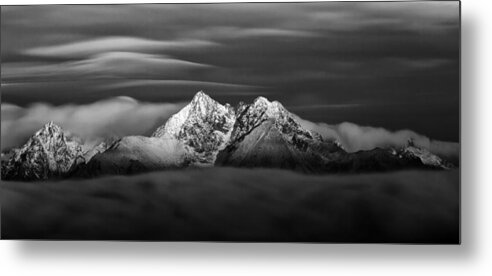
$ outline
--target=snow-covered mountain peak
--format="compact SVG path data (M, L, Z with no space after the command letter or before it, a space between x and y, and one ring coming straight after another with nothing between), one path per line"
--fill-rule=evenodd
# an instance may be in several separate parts
M63 135L63 131L62 128L57 125L52 121L50 121L50 122L46 124L35 133L34 136L56 136Z
M263 115L269 118L275 119L279 114L283 112L287 112L285 108L282 105L282 104L277 101L270 101L266 98L261 96L256 98L250 107L251 111L258 113L260 117L261 116Z
M400 156L404 156L406 157L419 159L424 165L431 167L443 169L449 169L453 167L452 163L447 162L438 156L423 148L421 148L415 145L413 139L409 139L407 146L400 150Z
M253 102L253 106L269 106L271 103L268 99L262 96L260 96L256 98Z
M72 167L82 156L82 148L80 144L68 138L60 127L53 122L49 122L39 130L20 148L14 150L14 153L10 159L2 164L2 178L7 179L18 179L31 180L46 179L51 176L61 175L67 173Z
M229 140L233 125L236 119L234 111L229 105L222 105L200 90L188 105L170 118L165 125L160 127L153 133L152 137L173 137L183 142L186 148L195 159L192 162L199 165L212 165L218 152L226 146Z
M212 109L221 104L219 104L209 96L202 91L198 91L195 95L190 104L191 104L193 110L198 113L202 116L207 116L207 113Z
M214 101L209 95L202 91L198 91L194 96L191 102L207 102Z
M411 138L404 147L387 149L377 149L352 153L347 152L337 140L324 139L312 128L305 124L302 119L290 112L278 101L271 101L264 97L259 97L249 104L239 103L235 111L229 104L221 104L202 91L198 91L190 102L153 133L152 137L130 136L104 141L88 150L82 148L83 141L65 131L52 121L43 126L21 147L2 155L2 180L38 180L70 175L78 172L92 172L131 173L159 169L192 166L230 165L252 167L276 167L307 171L333 172L344 171L384 170L388 168L423 168L444 169L453 168L451 164L418 145Z
M264 97L257 97L251 105L240 104L236 114L237 119L233 135L233 140L240 140L246 134L266 121L273 121L275 126L280 132L284 134L286 139L293 139L293 135L295 134L296 138L303 137L307 139L318 139L320 136L310 132L309 130L304 129L298 121L296 116L291 113L278 101L270 101Z
M38 143L42 145L45 151L51 151L59 146L69 143L72 143L71 139L69 139L67 133L65 133L63 129L52 121L51 121L35 132L35 133L21 149L25 148L33 144Z
M216 119L217 116L225 115L234 116L234 112L228 104L222 105L202 91L198 91L195 95L190 103L183 108L177 113L172 116L166 123L166 124L158 128L152 135L152 137L162 137L166 135L177 136L186 122L190 123L197 120L204 121L210 121Z

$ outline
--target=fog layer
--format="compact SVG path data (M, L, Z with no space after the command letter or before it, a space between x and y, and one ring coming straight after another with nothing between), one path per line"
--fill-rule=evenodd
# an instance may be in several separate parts
M0 183L2 208L2 238L13 239L111 239L156 240L257 241L350 242L392 242L455 243L459 242L459 182L458 171L435 172L423 171L410 171L381 174L310 176L280 170L259 170L220 168L213 169L159 172L129 177L118 176L88 180L34 183L4 182Z

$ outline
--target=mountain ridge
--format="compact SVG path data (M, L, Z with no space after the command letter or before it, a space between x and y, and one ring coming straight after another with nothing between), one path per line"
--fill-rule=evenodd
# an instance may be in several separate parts
M289 169L310 173L329 173L391 170L409 168L442 169L453 168L448 162L424 149L418 148L410 140L407 147L378 149L348 153L338 141L326 139L313 130L305 129L299 121L297 115L290 113L279 101L270 101L264 97L258 97L250 104L240 103L235 110L228 104L222 105L200 90L189 103L154 131L150 137L138 136L128 136L106 143L102 143L83 153L81 144L69 139L63 130L51 121L33 135L25 145L13 151L12 156L6 161L2 160L2 179L43 180L53 177L88 176L95 176L107 174L128 174L156 170L190 167L225 166L250 167L269 167Z

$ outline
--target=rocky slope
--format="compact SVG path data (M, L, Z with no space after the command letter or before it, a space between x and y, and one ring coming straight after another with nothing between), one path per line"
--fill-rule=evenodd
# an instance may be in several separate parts
M349 153L335 140L325 140L317 133L302 126L297 117L276 101L271 102L263 97L259 97L251 104L239 104L235 111L229 104L222 105L200 91L194 97L191 102L155 131L151 137L131 136L106 141L92 148L83 150L77 139L72 139L59 127L51 122L34 134L24 146L9 153L2 153L2 179L11 180L37 180L55 177L80 176L84 177L111 174L129 174L148 171L195 166L224 166L281 168L313 173L380 171L410 168L439 169L450 169L452 165L428 151L415 146L411 140L404 148L377 148L372 150Z
M248 167L271 167L291 169L311 172L322 170L319 166L330 159L346 152L336 141L325 141L316 133L305 129L296 121L295 116L286 110L280 103L275 101L271 102L263 97L259 97L251 105L240 104L236 113L236 121L228 147L221 152L217 160L217 165Z
M112 145L103 152L95 154L92 159L85 164L80 164L77 169L70 175L76 177L93 177L102 175L123 174L133 174L151 171L185 167L189 165L189 159L182 143L175 139L169 138L161 138L137 136L127 136L114 142Z
M389 148L351 153L346 152L337 140L324 141L319 134L303 128L294 115L289 112L278 102L271 102L263 97L259 97L250 105L240 104L236 113L236 120L229 144L219 155L217 159L217 165L241 167L266 167L283 168L307 172L322 173L345 172L380 171L410 168L447 169L452 166L440 158L424 149L418 148L410 140L408 146L400 149Z
M21 148L13 150L10 157L6 160L2 160L2 179L9 180L13 179L34 180L44 180L53 177L59 177L66 174L78 163L83 161L83 152L80 144L68 138L62 129L52 122L50 122L37 131Z
M425 166L433 168L442 169L450 169L454 167L453 164L445 160L425 149L417 147L411 138L408 142L407 146L400 150L396 153L399 158L406 158L417 159Z
M228 105L222 105L214 100L201 91L196 94L191 102L176 114L169 119L166 124L158 128L152 135L152 137L161 138L171 137L176 139L183 143L186 151L191 158L191 164L201 166L212 166L215 162L216 157L219 151L225 148L229 141L234 124L236 119L233 108Z

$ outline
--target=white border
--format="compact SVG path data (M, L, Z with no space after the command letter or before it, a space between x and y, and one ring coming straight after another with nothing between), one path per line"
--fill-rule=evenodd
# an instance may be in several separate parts
M490 175L492 152L492 89L491 85L492 65L492 0L463 0L462 5L462 199L462 246L386 245L333 245L305 244L238 244L216 243L146 243L124 242L80 242L0 241L0 275L140 275L179 275L186 273L205 275L329 275L419 275L492 275L492 183ZM0 0L1 5L38 4L100 4L108 1L28 1L22 0L12 1ZM163 1L112 1L109 3L154 3ZM210 2L212 1L166 1L171 2ZM238 2L229 0L212 2Z

